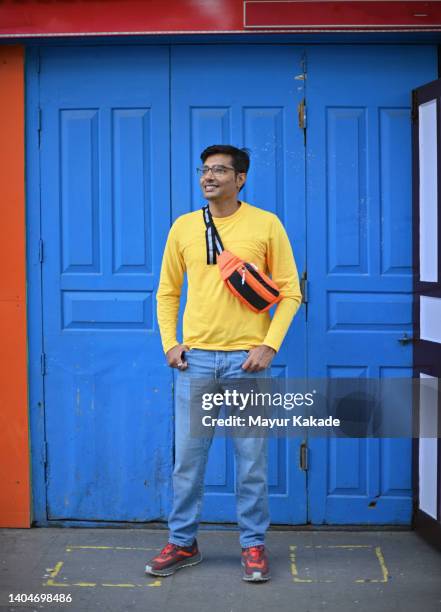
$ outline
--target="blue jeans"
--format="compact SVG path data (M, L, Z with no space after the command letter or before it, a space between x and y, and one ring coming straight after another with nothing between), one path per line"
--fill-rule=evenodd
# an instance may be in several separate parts
M190 546L196 538L203 497L205 470L212 440L213 430L204 437L195 437L190 434L190 383L193 378L215 381L220 379L257 378L270 378L270 368L257 372L250 373L242 370L241 366L247 357L247 351L215 351L192 349L184 354L188 363L188 369L177 372L175 412L175 462L173 474L173 504L168 523L170 532L169 542L182 546ZM233 437L236 463L236 491L237 515L240 532L240 543L243 548L263 544L266 531L270 523L268 504L267 469L268 446L266 437Z

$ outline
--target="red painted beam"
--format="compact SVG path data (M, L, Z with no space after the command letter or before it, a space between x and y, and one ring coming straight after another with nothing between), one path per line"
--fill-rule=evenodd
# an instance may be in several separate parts
M382 30L397 31L405 29L435 31L441 30L441 0L396 0L392 1L374 0L321 0L317 1L283 0L167 0L55 0L1 0L0 5L0 37L35 36L64 36L75 35L198 33L285 31L371 30Z
M441 26L441 1L383 1L379 0L359 1L344 0L336 1L307 2L295 0L289 1L265 1L245 0L245 28L271 29L275 28L290 29L319 28L354 29L380 29L387 28L400 29L404 28L425 29L434 26Z
M131 34L138 32L173 32L206 31L211 32L222 31L241 30L243 25L243 0L155 0L44 0L4 0L0 5L0 36L10 34L47 35L108 33Z

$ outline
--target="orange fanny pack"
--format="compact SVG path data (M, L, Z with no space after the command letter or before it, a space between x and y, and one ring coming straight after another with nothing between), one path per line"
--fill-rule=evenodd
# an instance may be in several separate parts
M229 251L224 249L221 239L213 221L208 205L203 208L204 221L206 226L207 265L218 264L221 276L228 289L246 306L254 312L264 312L280 301L282 297L276 284L264 273L258 270L256 265L244 261Z

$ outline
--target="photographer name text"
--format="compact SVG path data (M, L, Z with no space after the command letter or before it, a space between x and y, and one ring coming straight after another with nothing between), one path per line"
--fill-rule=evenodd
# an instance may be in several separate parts
M266 418L259 415L248 415L247 417L231 416L224 418L213 417L205 414L202 418L202 425L206 427L256 427L271 429L282 427L340 427L340 420L331 416L324 418L319 418L311 416L307 417L296 415L290 417L278 418Z

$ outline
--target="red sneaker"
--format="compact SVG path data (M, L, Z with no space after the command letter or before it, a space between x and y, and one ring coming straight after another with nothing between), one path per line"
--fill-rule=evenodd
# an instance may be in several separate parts
M265 545L260 545L242 549L242 558L241 562L244 569L243 580L248 581L266 581L270 579L269 564L268 558L265 549Z
M167 544L156 557L152 558L145 567L145 573L157 576L167 576L172 574L177 570L184 567L195 565L201 561L202 557L198 549L197 540L191 546L183 547L170 543Z

